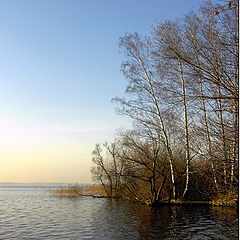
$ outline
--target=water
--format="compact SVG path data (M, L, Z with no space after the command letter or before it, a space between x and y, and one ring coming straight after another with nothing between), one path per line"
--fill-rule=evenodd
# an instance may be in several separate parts
M163 207L156 211L152 211L148 207L126 201L112 201L105 199L99 199L88 197L83 197L74 199L54 197L48 194L48 189L53 189L56 185L22 184L0 184L0 239L15 239L19 240L30 239L101 239L105 240L110 239L195 239L203 240L208 239L238 239L238 214L237 210L229 208L224 209L204 207Z

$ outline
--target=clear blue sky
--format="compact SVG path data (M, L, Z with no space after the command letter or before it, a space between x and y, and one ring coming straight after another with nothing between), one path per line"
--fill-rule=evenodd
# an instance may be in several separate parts
M119 53L118 39L127 32L138 32L142 34L150 33L152 25L163 19L172 19L182 16L192 8L197 9L201 2L197 0L168 1L158 0L35 0L0 0L0 7L0 153L0 181L31 182L90 182L91 153L95 143L113 139L116 128L127 126L127 120L115 114L115 106L111 102L111 98L123 95L127 83L120 74L120 66L124 56Z

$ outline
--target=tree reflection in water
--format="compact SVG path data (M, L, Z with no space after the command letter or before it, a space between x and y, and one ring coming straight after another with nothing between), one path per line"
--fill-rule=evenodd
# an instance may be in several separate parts
M210 207L204 206L174 206L168 207L164 206L157 209L147 210L139 212L140 216L140 222L138 230L140 234L140 239L238 239L238 214L236 209L232 209L228 211L223 211L218 208L217 210Z

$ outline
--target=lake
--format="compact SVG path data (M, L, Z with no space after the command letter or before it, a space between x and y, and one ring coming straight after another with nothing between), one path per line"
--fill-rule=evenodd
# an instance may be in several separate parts
M181 239L197 239L201 240L210 239L238 239L238 210L231 208L213 208L205 206L199 207L182 207L178 206L172 207L162 207L157 210L152 210L146 206L126 201L119 201L86 197L75 198L58 197L54 197L49 194L49 190L56 188L56 184L0 184L0 239L15 239L19 240L30 239L100 239L104 240L109 239Z

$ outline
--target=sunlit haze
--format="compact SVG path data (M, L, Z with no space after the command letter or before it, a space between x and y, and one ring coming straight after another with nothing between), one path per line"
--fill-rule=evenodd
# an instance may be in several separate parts
M120 72L120 66L125 57L119 52L118 39L127 32L138 32L142 34L150 33L153 25L164 19L172 19L182 16L192 8L197 9L201 2L197 0L172 1L154 0L143 1L137 0L123 0L119 1L107 0L92 0L88 1L76 0L43 0L39 1L25 0L9 0L0 2L0 64L1 68L0 75L0 182L50 182L87 183L91 182L90 169L92 165L91 158L91 153L96 143L101 143L114 139L118 128L128 128L131 124L129 120L115 113L115 106L111 99L117 96L123 96L127 84Z

